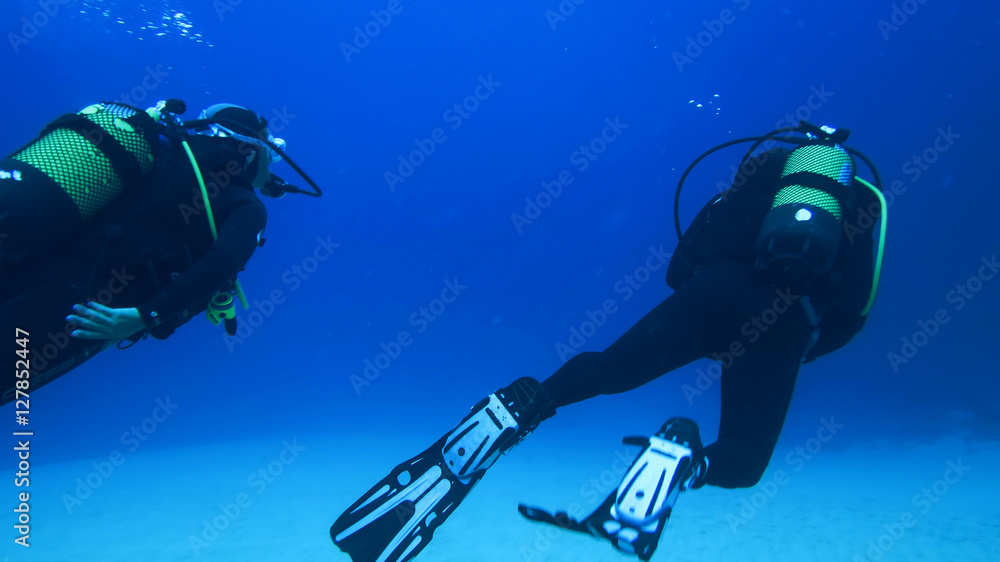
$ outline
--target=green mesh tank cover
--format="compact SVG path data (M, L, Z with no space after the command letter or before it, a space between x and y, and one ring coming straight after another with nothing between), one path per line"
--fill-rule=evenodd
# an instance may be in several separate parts
M815 145L807 145L796 148L789 156L783 169L782 178L800 172L808 172L825 176L848 187L853 179L853 163L848 153L839 146ZM790 185L780 190L773 201L772 209L786 204L808 204L828 211L839 221L843 215L843 210L837 198L823 190L800 185Z
M783 205L794 204L806 204L823 209L831 213L838 221L841 220L843 212L840 204L837 199L827 192L822 190L799 185L792 185L781 189L775 197L772 205L772 209L776 208Z
M815 145L805 145L797 148L791 153L786 161L782 176L783 178L795 173L805 171L828 177L846 186L850 185L853 179L853 164L849 154L839 146Z
M56 128L12 157L34 167L54 180L75 203L83 220L87 220L120 195L124 189L123 181L115 171L110 160L89 140L75 131ZM102 104L87 107L79 113L97 126L100 130L114 138L128 151L134 155L142 173L148 172L153 166L152 148L143 135L125 120L137 113L133 109L118 105Z

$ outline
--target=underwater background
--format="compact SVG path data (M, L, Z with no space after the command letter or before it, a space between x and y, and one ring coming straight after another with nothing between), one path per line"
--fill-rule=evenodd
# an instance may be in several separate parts
M128 2L56 1L0 4L3 143L11 153L58 116L106 99L147 107L170 97L187 101L189 119L214 102L244 104L266 117L292 157L324 188L324 197L268 199L267 239L239 278L252 304L235 339L197 318L166 341L143 340L127 351L108 351L32 395L32 548L13 545L16 454L5 444L0 471L11 477L0 503L9 522L0 554L10 560L346 560L325 533L337 516L380 477L451 429L480 398L522 376L544 379L577 351L603 350L669 294L662 260L676 245L671 209L678 179L692 159L719 143L806 121L851 129L849 143L876 163L889 199L886 251L879 294L865 328L845 348L803 367L772 468L802 468L746 518L754 490L708 490L681 498L654 560L992 560L1000 557L996 479L1000 349L996 154L999 92L1000 5L990 2L923 0L830 3L718 0L697 3L587 0L445 3L424 0ZM718 429L719 389L702 360L626 394L601 397L563 409L492 470L417 560L628 560L605 543L582 536L543 537L514 511L518 500L554 508L614 487L601 481L626 435L649 435L673 415L693 417L710 443ZM732 175L745 149L731 148L704 161L686 181L680 209L683 227ZM956 458L972 468L923 511L911 498L938 481ZM808 445L827 422L843 425L833 438L795 464L785 454ZM254 502L212 534L204 528L244 491ZM878 542L904 511L917 515L905 535ZM116 451L126 460L105 476L98 468ZM175 405L164 421L142 425L163 404ZM273 171L296 184L293 170L281 163ZM14 410L0 410L13 430ZM615 313L597 314L611 299ZM143 439L124 438L136 426Z

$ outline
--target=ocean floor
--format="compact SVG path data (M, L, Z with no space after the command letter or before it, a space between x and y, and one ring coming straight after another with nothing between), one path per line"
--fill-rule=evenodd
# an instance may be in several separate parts
M292 437L130 453L32 467L30 549L15 545L10 525L0 557L12 561L181 561L350 561L330 541L327 528L346 507L395 464L418 452L411 437L356 435L350 438ZM953 560L1000 560L1000 444L950 440L904 447L898 444L800 454L782 442L762 483L753 489L729 490L708 487L681 495L653 561ZM621 445L604 449L585 448L551 431L533 436L497 464L438 533L417 561L625 561L637 558L619 553L602 540L522 520L515 508L519 501L554 510L574 505L588 513L615 487L634 449ZM5 511L13 524L13 487Z

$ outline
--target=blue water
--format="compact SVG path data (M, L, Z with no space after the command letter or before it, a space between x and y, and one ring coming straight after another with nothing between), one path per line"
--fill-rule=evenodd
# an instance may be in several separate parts
M191 110L226 101L251 107L272 120L292 155L326 192L325 197L268 200L268 239L239 278L260 315L243 314L244 338L229 340L207 322L194 320L166 342L142 341L131 350L107 352L32 397L37 464L102 456L122 445L121 434L147 417L166 398L179 406L142 444L143 452L259 438L366 436L415 436L400 461L448 429L481 397L519 376L546 377L564 362L571 334L610 299L615 312L579 349L602 350L669 294L661 269L628 294L615 284L638 272L654 249L673 250L672 200L678 177L695 156L722 141L769 132L792 115L853 130L850 144L865 152L900 193L891 202L882 286L866 327L847 347L802 369L782 440L793 444L815 434L819 418L833 416L847 428L831 449L867 443L991 438L997 426L1000 281L978 277L981 265L1000 253L995 221L999 198L995 174L1000 6L986 2L882 2L809 4L755 0L684 3L664 2L542 1L451 4L427 2L216 2L70 2L49 18L35 2L8 2L1 8L4 144L12 152L56 116L104 99L123 99L144 107L165 98L182 98ZM594 436L592 447L612 450L621 435L652 432L671 415L692 415L710 437L718 425L718 387L688 399L704 362L686 367L627 395L594 399L561 412L550 431ZM690 221L743 152L732 149L704 162L686 184L681 216ZM529 223L515 219L561 174L572 181ZM419 145L434 148L402 181L386 180ZM610 126L621 123L602 153L586 161L577 152ZM353 499L317 496L317 518L330 518ZM925 344L904 364L889 359L915 338ZM365 464L366 452L351 449L341 462ZM382 366L374 380L363 379L368 360ZM409 345L382 357L403 332ZM948 323L923 329L941 309ZM397 10L384 25L371 12ZM46 23L30 34L22 17ZM282 163L276 172L293 182L295 174ZM972 298L955 296L956 286L966 286ZM933 160L920 169L912 158Z

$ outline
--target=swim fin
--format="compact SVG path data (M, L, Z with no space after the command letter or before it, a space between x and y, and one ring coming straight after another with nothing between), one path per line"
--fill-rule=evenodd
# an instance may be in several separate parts
M623 443L645 447L625 475L619 487L592 513L580 522L565 512L552 513L520 503L517 510L527 519L605 538L621 551L636 554L642 561L648 561L654 553L680 491L699 486L696 480L702 478L707 468L707 459L700 455L701 443L696 422L683 418L673 418L665 423L659 433L648 438L638 437L625 437Z
M410 560L429 544L436 529L447 519L500 455L508 451L530 433L541 422L554 414L553 400L535 379L523 378L483 399L459 425L423 452L396 467L341 515L329 530L333 542L356 562L401 562Z

